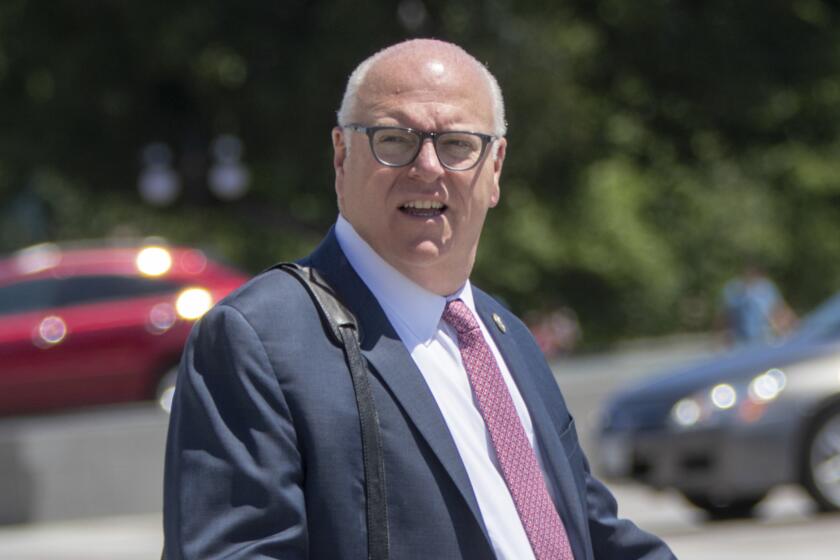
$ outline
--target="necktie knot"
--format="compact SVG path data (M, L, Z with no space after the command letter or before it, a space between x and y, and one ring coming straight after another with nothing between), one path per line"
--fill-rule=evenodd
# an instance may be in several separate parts
M447 302L442 318L447 323L455 329L459 336L464 335L480 327L474 315L464 302L460 298Z

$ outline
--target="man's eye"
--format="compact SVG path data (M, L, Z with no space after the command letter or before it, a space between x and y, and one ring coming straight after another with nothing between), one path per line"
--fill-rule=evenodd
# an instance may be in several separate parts
M470 138L454 136L442 139L438 147L439 151L444 152L454 157L462 158L469 157L481 150L481 145Z
M393 134L382 134L378 136L377 142L381 144L409 144L413 142L410 137L405 135Z
M466 140L460 139L448 139L443 142L445 147L449 148L466 149L470 149L474 148L473 143Z
M440 143L443 148L449 150L468 151L472 151L480 149L480 141L470 135L455 133L457 134L449 134L440 138Z

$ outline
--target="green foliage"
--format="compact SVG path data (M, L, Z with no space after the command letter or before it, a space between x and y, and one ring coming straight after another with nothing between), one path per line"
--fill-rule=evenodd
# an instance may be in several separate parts
M271 2L7 0L0 5L0 246L4 252L36 241L112 235L155 235L210 248L250 271L306 253L335 218L329 135L346 76L360 60L385 45L412 36L433 36L457 42L488 63L504 89L510 125L500 207L490 214L475 273L476 282L500 296L519 312L565 304L578 312L588 344L678 329L706 329L713 319L720 287L747 258L763 260L796 308L805 310L840 287L840 41L836 0L665 1L423 0L344 2L338 0ZM216 199L205 186L212 139L221 134L234 134L243 140L252 183L247 197L234 203ZM136 190L144 145L164 141L172 148L184 190L172 206L161 209L143 204Z

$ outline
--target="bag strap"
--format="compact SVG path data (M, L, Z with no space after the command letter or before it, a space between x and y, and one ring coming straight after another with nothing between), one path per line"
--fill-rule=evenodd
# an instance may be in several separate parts
M281 263L272 268L281 269L297 279L307 291L318 308L331 339L343 349L353 385L360 421L364 468L369 560L387 560L389 553L389 535L383 449L378 417L369 381L369 371L360 349L359 327L355 317L337 297L334 291L315 269L293 263Z

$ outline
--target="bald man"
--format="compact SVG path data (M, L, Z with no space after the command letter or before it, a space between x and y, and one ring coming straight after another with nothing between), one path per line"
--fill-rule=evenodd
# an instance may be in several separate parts
M350 76L332 136L339 217L321 245L300 263L318 271L357 319L381 439L387 555L394 559L662 559L674 557L661 541L616 516L616 503L606 488L591 476L570 415L550 369L525 325L469 281L486 215L500 200L500 177L506 153L504 106L498 84L486 68L458 46L433 40L414 40L392 46L364 61ZM365 469L359 411L342 349L332 342L307 291L286 272L274 269L260 275L216 306L194 329L183 358L172 413L167 450L164 517L166 554L171 559L365 559L370 554Z

